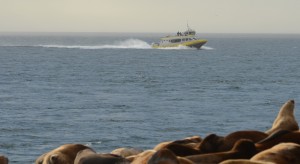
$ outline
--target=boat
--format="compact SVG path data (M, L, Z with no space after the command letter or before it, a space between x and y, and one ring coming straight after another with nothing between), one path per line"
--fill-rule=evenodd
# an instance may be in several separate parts
M200 39L196 38L196 31L191 29L187 24L187 30L184 32L183 33L179 32L178 31L176 35L169 36L171 35L164 37L160 38L160 42L158 43L154 43L152 44L152 48L163 48L178 47L183 46L200 49L206 42L207 44L207 40L203 39Z

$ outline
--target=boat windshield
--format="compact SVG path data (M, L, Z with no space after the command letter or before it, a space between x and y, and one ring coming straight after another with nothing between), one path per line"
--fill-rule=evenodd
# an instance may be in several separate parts
M187 35L195 35L196 33L196 32L192 30L187 30L189 31L185 31L184 34Z

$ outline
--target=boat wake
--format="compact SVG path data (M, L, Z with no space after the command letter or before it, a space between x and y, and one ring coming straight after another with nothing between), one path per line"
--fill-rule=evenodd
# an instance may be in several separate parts
M38 45L39 47L52 48L59 48L76 49L152 49L151 45L144 41L137 39L126 39L128 40L113 43L113 44L94 45Z
M89 50L104 49L153 49L151 45L151 44L148 43L142 40L136 39L126 39L128 40L120 41L116 42L112 44L88 45L59 45L53 44L41 45L37 45L37 47L51 48L55 48L74 49L85 49ZM195 49L197 48L193 48L184 46L177 46L179 47L174 47L158 48L156 49L165 50L188 50ZM201 50L213 50L214 48L209 47L205 46L203 46L202 45Z
M214 48L206 46L203 46L199 49L204 50L214 50Z

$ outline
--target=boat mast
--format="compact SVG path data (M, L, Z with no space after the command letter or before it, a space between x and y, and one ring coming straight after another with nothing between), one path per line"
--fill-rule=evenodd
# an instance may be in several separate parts
M188 33L190 30L190 28L187 20L187 25Z

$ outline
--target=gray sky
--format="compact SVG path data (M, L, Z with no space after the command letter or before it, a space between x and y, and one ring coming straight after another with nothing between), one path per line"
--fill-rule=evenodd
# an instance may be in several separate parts
M300 33L300 0L0 0L0 32L174 32L186 30L187 20L191 27L201 33Z

